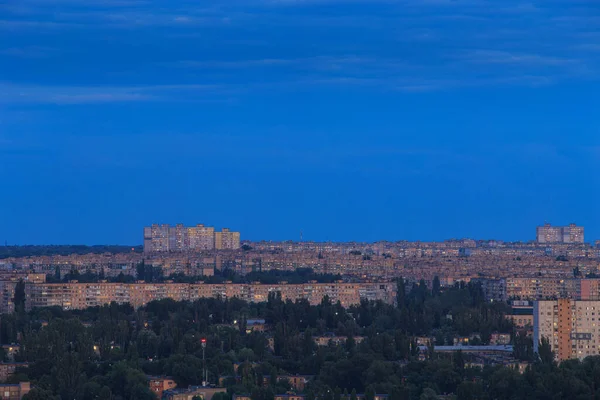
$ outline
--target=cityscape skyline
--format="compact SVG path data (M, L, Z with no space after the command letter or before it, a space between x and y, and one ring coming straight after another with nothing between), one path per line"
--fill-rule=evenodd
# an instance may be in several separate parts
M495 400L600 399L600 95L600 5L599 1L485 0L100 0L0 0L0 113L0 398L14 400Z
M585 225L575 224L572 221L563 225L557 225L546 222L543 225L539 224L535 226L535 230L531 233L532 227L529 227L530 233L529 237L514 239L498 237L451 236L433 239L421 238L390 238L382 237L369 240L350 239L346 240L317 239L313 239L305 233L305 230L298 230L296 237L283 238L257 237L249 237L244 230L243 236L240 236L240 242L259 242L264 241L283 242L287 241L298 242L321 242L344 243L354 242L361 243L392 242L399 242L403 241L412 242L441 242L455 240L469 239L479 241L498 241L510 243L522 243L535 242L539 244L552 244L552 241L540 241L540 229L551 228L565 229L572 227L585 229L585 241L583 238L583 230L581 233L581 237L572 243L584 243L593 245L600 241L600 237L595 237L589 234L590 229ZM140 236L138 227L137 232L137 238L127 242L104 241L96 242L84 242L78 241L68 242L28 242L14 243L7 239L2 240L1 245L15 246L34 245L84 245L88 246L99 245L120 245L143 246L145 234ZM173 224L173 228L179 225L193 227L205 225L192 222L190 224L184 223ZM171 224L158 223L150 226L171 226ZM218 229L212 226L206 225L206 227L212 228L215 233ZM229 228L223 227L222 229L229 231ZM562 239L555 242L560 243Z

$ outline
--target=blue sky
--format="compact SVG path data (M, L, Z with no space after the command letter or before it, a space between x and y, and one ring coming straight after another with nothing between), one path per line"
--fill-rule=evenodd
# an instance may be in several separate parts
M141 243L141 226L152 223L201 223L240 230L244 239L297 239L302 229L306 240L439 240L458 237L528 240L534 237L536 225L547 221L559 224L574 222L585 225L587 240L600 239L600 95L600 6L597 1L549 0L536 2L467 0L229 0L225 1L63 0L10 0L0 3L0 238L11 243Z

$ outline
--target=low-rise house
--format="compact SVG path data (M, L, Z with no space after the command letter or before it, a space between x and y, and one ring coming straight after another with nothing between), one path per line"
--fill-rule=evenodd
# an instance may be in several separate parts
M195 386L191 386L186 389L173 389L164 391L162 398L168 400L191 400L195 397L199 397L203 400L211 400L215 393L225 393L227 388L217 387L209 387Z
M314 379L314 375L281 375L277 377L277 381L287 381L290 383L291 387L298 391L303 392L308 382Z
M152 392L160 399L165 391L175 389L177 385L174 380L170 377L164 377L151 376L149 379L149 387Z
M30 382L22 382L18 384L0 384L0 399L5 400L20 400L31 390Z
M511 340L511 335L506 333L498 333L496 332L491 334L490 339L490 345L506 345L510 344Z
M337 346L342 345L346 343L347 337L345 336L324 335L324 336L313 337L314 342L319 346L327 346L330 344ZM361 336L353 336L354 340L356 344L361 343L365 338Z
M24 368L28 367L28 363L22 362L9 362L5 363L0 363L0 381L4 382L15 373L18 368Z
M20 348L20 345L16 344L3 344L2 347L9 361L14 361L15 354L19 352Z
M268 330L268 328L264 319L248 319L246 322L246 333L257 332L264 332Z

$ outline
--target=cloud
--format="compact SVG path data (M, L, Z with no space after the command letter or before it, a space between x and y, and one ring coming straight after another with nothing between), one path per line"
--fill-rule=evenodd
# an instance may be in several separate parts
M506 51L490 50L476 50L470 52L463 57L464 61L475 63L502 64L512 64L541 66L559 66L576 63L577 60L552 56L548 56L536 54L531 54L515 53Z
M44 29L54 30L42 42L70 55L66 69L89 68L86 59L103 60L100 81L137 82L165 81L165 77L180 77L188 83L220 85L220 90L258 92L266 87L283 90L302 85L343 85L409 92L423 92L481 85L512 85L539 86L572 79L596 79L600 63L595 29L598 20L584 13L581 7L559 0L550 5L537 2L473 0L233 0L218 3L212 0L199 4L186 0L163 2L118 0L79 2L72 0L22 0L6 8L0 4L0 29L10 29L16 43L0 51L0 55L13 58L9 67L2 66L3 79L8 82L14 65L14 80L23 81L18 72L20 58L44 57L53 54L42 48L28 47L32 42L26 37ZM97 102L175 100L197 96L199 89L141 89L137 86L105 88L91 87L74 80L55 96L42 91L21 96L0 94L0 98L39 98L46 102ZM130 52L121 43L102 40L126 33L133 41L138 28L146 35ZM55 69L43 75L52 83L52 73L66 83L70 78ZM99 50L92 54L81 46L82 41Z
M0 29L13 30L31 29L35 30L42 29L56 29L67 28L84 27L84 24L69 23L49 21L33 20L8 20L4 19L0 21Z
M8 83L0 84L0 103L18 104L23 103L64 105L69 104L90 104L132 102L166 100L179 100L183 99L192 100L205 100L227 94L227 92L214 85L181 85L115 86L111 87L107 86L51 86L29 85L17 85Z
M0 49L0 55L12 57L25 58L43 58L48 57L57 52L55 48L36 46L27 46L23 47L13 47L2 49Z

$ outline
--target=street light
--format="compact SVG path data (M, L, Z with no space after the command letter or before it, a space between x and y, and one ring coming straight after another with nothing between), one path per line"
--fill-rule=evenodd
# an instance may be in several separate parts
M206 387L207 383L207 374L205 356L205 350L207 341L206 338L202 338L201 341L202 350L203 356L203 375L204 379L202 385L204 387Z

